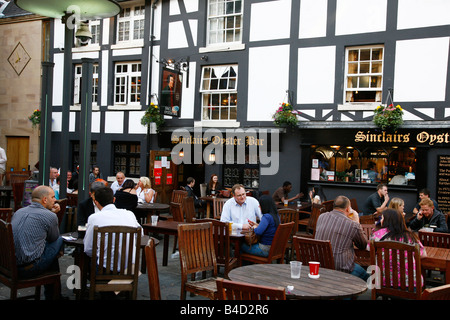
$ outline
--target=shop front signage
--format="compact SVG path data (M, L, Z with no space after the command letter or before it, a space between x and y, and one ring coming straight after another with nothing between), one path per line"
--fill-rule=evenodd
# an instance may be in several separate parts
M376 132L369 130L365 131L361 130L357 131L354 137L354 141L358 143L392 143L401 144L424 145L433 146L435 145L450 144L450 133L446 132L436 132L422 131L417 133L409 132L401 132L389 133L384 131L382 132Z

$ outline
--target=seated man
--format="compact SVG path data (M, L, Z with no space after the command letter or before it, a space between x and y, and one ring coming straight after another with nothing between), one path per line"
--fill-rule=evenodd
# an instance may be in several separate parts
M114 201L114 197L112 189L108 187L104 187L97 190L96 189L94 202L100 211L89 216L85 236L83 240L85 253L90 257L92 256L92 248L93 242L94 226L102 227L105 226L119 226L140 227L133 212L123 209L117 209L113 203ZM104 261L102 266L106 267L106 261ZM100 264L99 261L96 263Z
M116 175L116 181L112 183L111 188L111 190L112 188L114 195L116 191L121 188L125 180L125 175L124 173L119 171Z
M204 207L205 201L198 198L193 189L193 188L195 184L195 179L192 177L188 177L186 182L187 182L185 189L188 193L188 197L190 197L194 198L194 204L196 208L199 208Z
M243 229L245 230L250 228L249 220L252 222L256 222L262 218L261 208L260 208L259 203L255 198L246 196L246 192L244 186L239 184L237 184L232 187L232 191L233 197L226 201L223 207L220 221L225 222L231 222L239 229Z
M425 188L419 191L419 201L416 205L413 210L413 213L414 215L418 213L420 209L420 201L424 199L429 199L433 202L434 208L434 209L439 210L438 205L438 204L435 200L431 198L431 194L429 190Z
M359 222L359 217L357 212L351 208L350 200L344 196L338 196L334 201L333 207L332 211L321 214L318 219L316 227L315 239L322 240L330 240L332 248L335 264L335 269L341 271L352 274L359 277L364 280L368 279L369 275L364 268L354 262L354 246L361 250L366 249L367 243L365 235Z
M385 209L386 209L389 201L388 190L386 184L379 184L377 187L377 191L368 197L364 205L362 215L370 215L378 213L381 213Z
M50 187L46 186L38 186L31 192L32 202L28 207L22 208L16 211L13 216L11 221L14 238L17 264L19 277L27 278L36 276L49 271L59 271L59 267L58 258L63 255L63 241L59 233L59 225L57 216L55 213L59 212L60 208L56 201L54 190ZM44 293L46 299L52 299L53 295L53 285L46 285Z
M99 209L95 206L94 202L95 198L95 193L98 189L102 188L107 187L107 182L104 180L100 181L94 181L90 186L90 197L83 201L78 204L77 217L77 226L85 226L87 222L89 216L94 213L99 212Z
M293 201L300 198L303 194L302 193L298 193L298 194L291 198L288 197L289 192L292 190L292 183L288 181L285 181L282 187L280 187L273 193L272 197L276 204L283 204L286 199L289 202Z
M434 232L448 232L448 227L444 216L439 210L435 209L433 203L431 199L424 199L419 203L420 207L420 211L417 214L415 218L411 221L409 225L412 231L417 231L426 226L434 229Z

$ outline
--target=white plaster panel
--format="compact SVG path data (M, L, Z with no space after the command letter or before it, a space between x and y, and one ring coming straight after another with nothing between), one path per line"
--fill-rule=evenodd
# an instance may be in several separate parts
M106 112L105 115L105 133L118 134L123 134L124 132L124 112L122 111L116 111L114 112Z
M300 11L299 34L299 39L305 38L324 37L326 36L327 16L327 0L302 0L300 4Z
M108 79L108 72L109 68L108 67L109 57L108 50L103 50L102 53L102 61L101 74L102 78L100 79ZM108 81L100 81L101 85L101 97L100 101L101 105L107 105L108 91Z
M64 48L65 36L64 37L65 31L65 27L63 23L62 24L61 19L54 19L54 47L57 48L61 49Z
M402 29L417 28L435 26L446 25L450 24L450 1L446 0L398 0L398 9L397 28Z
M110 23L110 19L108 18L109 19L104 19L102 20L103 24L102 29L102 44L105 45L109 44L109 33Z
M195 90L196 77L196 72L193 72L193 70L196 70L196 62L190 62L189 83L189 88L186 87L187 83L187 73L183 73L183 88L182 95L181 108L180 119L194 119L194 104L196 91Z
M169 5L169 15L177 15L181 14L181 12L178 4L178 0L170 0Z
M250 35L250 41L256 41L290 38L291 10L291 0L280 0L278 1L273 1L257 3L253 3L251 8Z
M53 95L52 99L53 105L58 105L58 106L62 105L63 101L62 95L63 91L63 82L64 74L63 70L64 66L64 54L62 53L57 53L59 54L54 54L53 62L55 63L53 71Z
M129 112L129 134L146 134L147 132L147 127L142 125L140 121L142 117L145 113L145 111L132 111L134 112Z
M92 115L91 122L91 132L94 133L100 133L101 116L101 112L92 112L91 115Z
M69 132L75 132L76 126L76 112L70 112L69 115Z
M442 37L440 38L434 38L398 41L396 45L394 88L394 101L445 101L448 58L449 50L449 37Z
M415 108L416 111L420 112L429 117L434 118L435 118L435 109L433 108Z
M141 55L142 53L142 48L130 48L128 49L117 49L113 50L113 56L120 56L137 55Z
M333 46L328 46L326 47L300 48L298 51L298 67L297 102L301 104L310 103L334 103L335 71L335 60L336 48Z
M372 32L386 31L387 0L337 0L336 17L336 25L335 29L336 35L356 34Z
M278 108L282 102L287 102L286 97L286 91L289 87L289 45L283 45L279 46L274 46L254 48L249 48L249 60L248 67L249 73L247 121L268 121L272 120L272 116Z
M168 49L183 48L189 47L188 46L188 44L185 30L184 29L183 22L181 21L175 21L177 22L173 22L169 23L168 44Z
M87 51L83 52L77 52L72 54L72 58L73 60L85 58L98 59L99 56L99 52L97 51Z
M193 41L194 46L197 46L197 38L198 24L198 20L194 19L190 19L189 22L190 30L192 35Z
M62 126L62 112L52 112L52 132L61 132Z
M414 120L423 120L423 119L411 113L404 109L403 110L403 120L409 120L407 121Z
M184 0L184 3L186 10L187 13L197 12L199 9L199 1L197 0Z

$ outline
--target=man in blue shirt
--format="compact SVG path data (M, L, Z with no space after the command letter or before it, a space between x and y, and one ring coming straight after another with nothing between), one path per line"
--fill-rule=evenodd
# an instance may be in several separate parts
M225 222L232 222L236 228L245 230L250 228L248 220L255 222L261 219L262 215L261 210L259 203L255 198L251 197L246 197L246 192L244 186L239 184L237 184L232 187L233 198L229 199L224 205L222 210L221 217L220 221Z

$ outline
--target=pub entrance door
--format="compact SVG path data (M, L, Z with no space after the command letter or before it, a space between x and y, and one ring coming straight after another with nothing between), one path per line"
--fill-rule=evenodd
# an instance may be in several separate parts
M150 150L150 166L149 170L152 187L158 194L157 199L160 203L164 203L169 204L171 199L172 191L178 189L177 172L177 166L172 162L171 155L171 151L162 151Z

